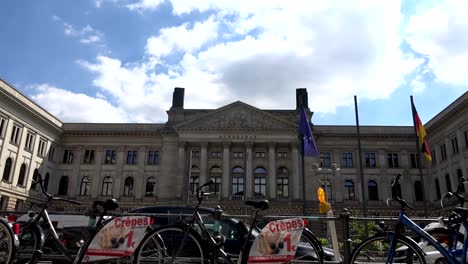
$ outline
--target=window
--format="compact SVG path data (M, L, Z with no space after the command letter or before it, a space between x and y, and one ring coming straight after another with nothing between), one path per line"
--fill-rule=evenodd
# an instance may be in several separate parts
M37 186L36 182L38 179L38 175L39 173L38 169L35 169L33 172L32 184L31 185L30 189L32 190L36 190L36 186Z
M417 201L423 201L423 192L422 185L421 181L415 181L414 185L415 199Z
M234 152L233 155L234 158L243 158L244 157L244 153L242 152Z
M284 167L281 167L277 169L277 188L276 193L278 198L288 198L289 196L289 173L288 169Z
M231 193L234 195L244 195L244 178L245 174L244 169L243 169L240 167L234 167L232 171L232 184Z
M94 164L95 158L95 150L85 150L85 153L83 163L86 164Z
M196 192L199 186L199 181L200 171L199 167L195 166L192 166L190 174L189 185L190 183L190 189L192 194L196 194Z
M19 143L21 131L21 127L20 126L15 124L13 127L10 139L10 142L17 145Z
M41 157L45 157L46 151L46 143L47 143L45 139L40 138L39 141L38 149L37 151L37 155ZM50 158L50 153L49 156Z
M363 155L365 155L365 164L366 168L376 168L376 153L374 152L367 152Z
M73 163L73 150L66 149L65 151L64 149L63 162L65 164L69 164Z
M464 183L462 180L463 174L461 169L458 169L457 172L458 183L457 192L465 192L465 188Z
M451 139L452 149L452 154L457 154L459 151L458 142L457 137L455 137Z
M446 174L445 177L447 192L452 192L451 182L450 175L448 174Z
M209 192L216 195L219 195L221 190L222 171L220 167L216 166L215 166L211 168L210 173L209 171L210 179L215 183L211 185L209 187Z
M111 196L112 194L112 184L113 182L111 177L110 176L106 176L103 180L101 194L103 196Z
M436 177L435 181L436 195L437 200L440 200L441 198L441 193L439 181Z
M153 177L149 177L146 182L145 189L145 195L146 197L150 197L154 196L156 181L157 180Z
M217 159L222 157L221 152L219 151L212 151L210 155L211 157L212 158Z
M0 116L0 137L3 137L5 128L6 128L6 120L5 118Z
M254 172L254 184L255 198L257 199L261 199L265 197L266 197L266 171L264 168L258 167L260 168L256 168Z
M159 164L159 150L152 150L148 151L148 159L147 161L148 165L155 165Z
M22 186L24 187L25 185L25 180L27 167L25 163L23 163L20 168L20 170L18 178L17 185Z
M370 180L369 182L368 180L368 188L369 200L379 200L377 184L374 180Z
M60 178L59 185L58 195L65 196L67 195L68 191L68 186L69 180L68 176L63 176Z
M389 153L387 156L388 168L399 168L398 154L396 153Z
M134 181L132 177L127 177L124 182L124 189L123 196L124 196L128 197L133 196Z
M199 150L196 150L192 151L192 158L200 158L200 151Z
M115 164L116 162L116 150L106 150L105 155L106 155L105 158L105 162L103 163L108 164Z
M25 145L25 149L28 151L32 151L33 149L34 138L34 134L30 133L32 132L27 132Z
M352 168L353 166L353 160L352 153L348 152L346 153L342 153L342 161L341 166L343 167Z
M277 152L277 156L278 158L282 158L283 159L288 158L288 153L286 152Z
M12 157L11 159L10 157L6 159L3 175L2 180L5 181L9 182L10 178L10 176L12 165Z
M355 195L354 182L351 180L346 180L344 185L345 189L344 198L346 200L355 200Z
M465 130L464 133L465 143L465 147L468 148L468 130ZM0 131L1 133L1 129Z
M434 167L437 163L436 158L436 154L435 150L432 150L431 153L432 161L432 165L434 165Z
M48 173L46 173L43 184L44 188L47 192L48 189L48 186L50 178L50 174Z
M322 152L320 155L320 167L323 168L330 168L331 166L331 156L330 152Z
M419 168L419 155L418 155L415 153L410 153L410 164L411 168Z
M83 196L88 196L89 194L90 181L89 177L86 176L82 178L80 189L80 195Z
M265 152L256 152L255 155L256 158L265 158Z
M54 156L55 148L54 146L50 146L49 152L48 155L48 159L49 161L53 161L54 160Z
M446 160L447 159L447 155L446 148L445 144L442 144L440 148L441 152L441 156L442 160Z
M131 150L127 151L127 164L137 164L137 151L135 150Z

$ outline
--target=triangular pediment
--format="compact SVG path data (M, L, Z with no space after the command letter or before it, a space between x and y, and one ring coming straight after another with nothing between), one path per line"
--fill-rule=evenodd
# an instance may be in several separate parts
M186 121L177 125L176 130L188 130L192 131L196 130L223 131L293 131L297 130L297 124L276 116L272 114L247 104L239 101L233 103L204 114L198 116L191 120Z

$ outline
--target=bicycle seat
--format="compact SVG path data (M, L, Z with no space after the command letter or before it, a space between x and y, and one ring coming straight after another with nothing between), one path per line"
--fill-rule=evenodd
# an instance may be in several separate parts
M94 204L98 206L100 206L106 210L106 211L110 211L115 210L120 207L119 206L118 201L115 199L109 199L105 201L95 201Z
M255 208L261 210L265 210L269 208L269 201L267 200L253 201L255 200L247 200L245 203L245 205L254 207Z

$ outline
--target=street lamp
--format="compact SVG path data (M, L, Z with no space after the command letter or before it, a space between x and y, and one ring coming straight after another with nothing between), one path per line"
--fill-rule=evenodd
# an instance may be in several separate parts
M332 186L327 177L327 173L328 173L332 174L335 178L335 173L340 170L335 163L331 164L331 168L318 167L320 166L316 162L313 166L315 170L317 175L319 175L321 171L322 173L323 171L323 181L319 181L320 185L325 189L326 199L325 201L328 201L328 195L330 196L330 200L334 199L333 198L332 191Z

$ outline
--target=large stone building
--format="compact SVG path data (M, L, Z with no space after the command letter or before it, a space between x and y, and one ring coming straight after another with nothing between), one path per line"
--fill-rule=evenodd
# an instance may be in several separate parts
M172 105L168 112L168 122L159 124L67 123L59 120L4 81L0 80L0 170L2 177L0 184L1 205L3 210L25 209L42 201L37 187L30 186L36 172L46 177L49 192L88 203L93 200L114 197L120 201L123 210L139 206L159 204L183 204L193 202L192 189L211 179L216 182L209 190L213 193L208 202L212 204L223 204L231 213L242 212L244 199L267 198L273 203L270 214L301 214L305 205L307 214L318 212L316 192L318 186L327 184L328 199L335 208L349 207L357 212L366 207L369 214L381 214L386 207L383 202L390 196L389 187L391 180L399 173L403 173L402 184L403 197L421 209L436 204L440 194L457 186L457 178L468 175L468 92L463 95L426 124L428 139L434 158L433 164L423 169L423 178L419 173L414 130L413 126L360 126L364 182L362 182L359 168L356 126L313 126L313 131L320 153L320 158L306 157L302 163L298 137L299 109L300 102L308 106L307 89L296 89L296 107L292 110L266 110L238 101L217 109L184 109L184 88L175 88ZM55 209L62 210L82 209L59 203ZM363 189L366 197L363 205ZM313 115L307 108L307 115Z

